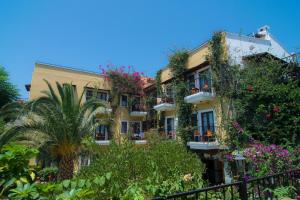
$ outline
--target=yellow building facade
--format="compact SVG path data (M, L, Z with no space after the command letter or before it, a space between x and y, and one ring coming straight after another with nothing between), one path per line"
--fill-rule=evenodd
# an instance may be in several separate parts
M66 67L43 63L36 63L32 76L31 84L27 85L26 87L29 92L29 100L33 100L45 94L41 92L49 89L45 81L46 79L57 93L56 82L61 84L70 83L76 90L78 97L83 93L83 102L90 98L95 97L107 102L107 104L110 105L109 98L111 87L110 81L104 76L100 74ZM113 115L110 106L104 111L106 115L114 116L113 117L110 124L103 124L96 128L95 136L96 142L102 145L107 145L112 138L120 139L121 137L126 135L126 133L131 132L134 136L135 143L141 144L145 143L144 137L145 123L147 112L139 109L134 109L134 105L130 106L127 94L122 94L120 101L120 106ZM102 113L97 117L101 117Z

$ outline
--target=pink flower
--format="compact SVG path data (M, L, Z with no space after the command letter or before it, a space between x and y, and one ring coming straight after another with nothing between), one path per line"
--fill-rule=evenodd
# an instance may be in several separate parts
M280 112L280 110L279 106L276 106L273 108L273 112L276 113Z

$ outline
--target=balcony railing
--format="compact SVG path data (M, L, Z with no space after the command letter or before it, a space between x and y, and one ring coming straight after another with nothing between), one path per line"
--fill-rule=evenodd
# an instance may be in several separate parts
M133 104L131 108L131 111L134 112L145 112L146 111L145 106L144 104Z
M145 139L145 137L144 132L138 132L134 133L131 133L129 136L129 138L130 140L135 142L135 144L146 144L147 142Z
M200 77L194 80L189 80L188 85L188 95L185 97L185 101L188 103L197 103L203 101L209 101L213 99L215 95L214 92L212 85L212 81L211 78L204 78Z
M199 127L195 127L193 130L192 136L190 140L187 144L190 148L191 149L209 150L212 149L219 149L221 148L218 142L216 135L216 131L217 127L215 126L211 126L209 127L205 126L201 126Z
M216 140L216 133L215 135L216 130L216 126L211 126L209 127L205 126L201 126L199 127L195 127L195 128L193 132L193 140L191 141L200 142L215 142Z
M96 132L95 135L95 140L97 144L104 145L108 145L110 141L112 138L112 133L109 131L105 132Z
M209 77L205 76L202 76L195 79L189 80L187 84L188 84L189 94L189 95L194 94L200 92L206 92L211 93L213 92L212 83L212 79Z
M154 109L158 111L174 110L175 108L175 95L171 94L173 95L162 94L164 95L161 95L161 96L157 98L157 105L154 106Z
M167 103L174 104L175 102L175 95L172 95L165 94L161 95L161 96L157 98L157 104Z

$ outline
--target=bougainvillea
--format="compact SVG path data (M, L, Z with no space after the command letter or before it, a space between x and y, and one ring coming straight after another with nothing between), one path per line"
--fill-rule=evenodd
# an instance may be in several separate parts
M131 66L121 66L107 65L106 69L100 66L100 69L102 73L111 83L112 88L111 91L110 96L112 109L115 111L119 105L120 95L122 94L126 94L130 96L134 95L140 97L144 96L143 87L147 80L144 77L144 73L135 71L133 67ZM129 103L130 101L132 99L129 99ZM141 106L140 104L136 106Z
M107 69L105 69L100 66L100 68L102 72L102 74L108 78L108 80L112 82L113 89L119 92L120 93L129 93L134 94L143 95L143 91L142 89L145 82L143 80L144 73L142 72L137 72L130 66L127 67L123 66L120 67L111 65L107 65Z
M292 155L290 151L278 145L273 144L269 145L266 145L259 143L255 144L253 144L252 147L247 148L244 150L244 154L243 154L246 159L246 160L250 165L248 173L252 176L256 176L256 177L273 174L275 173L279 173L294 167L292 164L293 164L293 159Z

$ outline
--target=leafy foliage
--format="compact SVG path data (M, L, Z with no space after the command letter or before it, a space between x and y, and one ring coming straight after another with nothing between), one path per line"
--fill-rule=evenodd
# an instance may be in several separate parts
M35 176L34 170L29 167L29 160L38 154L38 150L31 148L26 147L22 145L14 144L7 144L1 149L0 156L0 196L5 193L18 182L27 182L25 183L31 182Z
M299 144L300 140L299 131L300 133L300 89L299 80L292 77L291 73L295 70L295 66L287 65L283 65L283 63L272 59L264 59L257 62L249 62L241 72L241 85L236 93L235 101L235 105L238 121L245 130L250 132L254 139L270 143L286 145L294 145Z
M108 69L101 68L102 72L103 75L107 77L107 78L111 83L112 88L111 91L110 95L112 108L115 112L117 108L118 108L120 100L120 95L122 94L126 94L142 96L144 95L143 90L143 86L145 82L142 80L143 73L136 72L131 66L128 66L126 70L124 66L120 67L109 65L108 64Z
M16 88L16 86L9 82L9 76L7 72L4 68L0 66L0 108L6 104L15 100L19 97L18 91Z
M191 119L192 105L187 103L184 101L184 97L187 96L187 85L185 81L186 64L188 57L189 56L187 51L185 50L178 50L180 51L175 51L169 58L169 62L168 66L169 66L172 72L173 76L173 83L175 88L176 98L176 110L178 117L178 126L177 131L181 137L183 141L185 145L192 134L189 128L187 128L191 126Z
M278 173L283 172L289 169L293 169L294 166L292 166L293 161L292 160L289 151L280 146L274 145L266 145L258 143L259 144L254 144L253 147L248 148L244 150L244 157L245 155L247 161L251 164L250 172L249 172L251 176L259 177L262 176Z
M39 171L38 171L37 175L41 181L48 181L46 182L52 181L56 179L58 174L58 168L56 167L46 167L44 168Z
M105 194L101 194L102 198L114 198L135 199L143 199L147 197L159 196L179 191L185 191L194 188L198 188L203 186L202 174L204 169L204 167L197 157L193 154L186 151L186 148L176 141L162 141L152 139L148 146L137 146L129 141L119 145L112 143L109 148L100 148L95 156L91 166L82 169L77 177L82 178L87 178L93 176L102 176L106 173L111 172L111 181L107 186Z
M45 150L46 149L48 153L59 160L59 177L63 179L71 178L73 174L74 160L79 152L81 147L81 141L83 137L92 133L96 124L95 117L101 107L106 107L105 103L96 99L92 99L83 103L82 102L83 92L78 98L77 93L74 89L71 84L66 84L62 85L57 82L56 84L59 95L57 95L51 85L46 81L48 87L48 91L44 91L45 96L43 96L27 104L28 112L22 113L22 122L15 125L11 131L15 134L23 134L30 131L38 135L43 135L45 142L41 148Z

